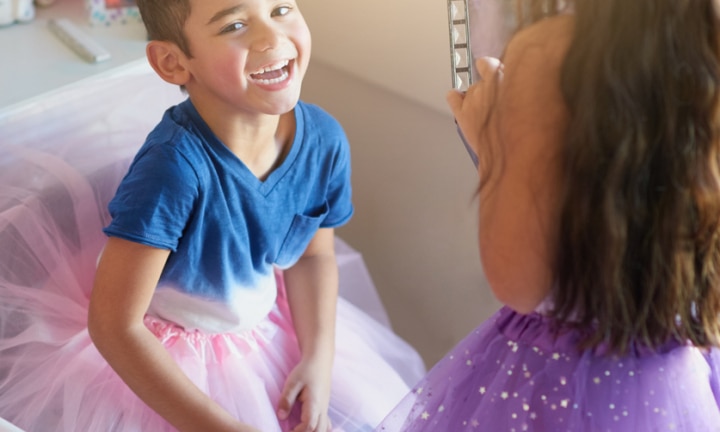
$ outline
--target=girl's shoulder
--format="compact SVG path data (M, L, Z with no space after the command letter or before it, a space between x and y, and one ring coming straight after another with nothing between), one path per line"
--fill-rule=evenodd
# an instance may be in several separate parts
M528 43L531 42L550 42L559 39L570 38L574 29L575 18L573 14L568 13L564 13L542 19L521 29L514 35L512 39Z
M572 40L574 32L575 20L573 14L563 14L543 19L520 30L511 38L506 49L504 58L505 62L515 60L521 55L529 51L533 51L541 55L545 61L556 62L561 62Z
M558 102L558 106L562 105L562 98L560 93L561 71L566 55L573 39L574 27L574 16L565 14L543 19L520 30L509 41L502 59L505 74L504 85L505 89L513 89L517 92L526 93L531 89L545 89L553 94L535 94L538 103L545 104L552 101ZM516 99L518 95L514 94L512 98Z

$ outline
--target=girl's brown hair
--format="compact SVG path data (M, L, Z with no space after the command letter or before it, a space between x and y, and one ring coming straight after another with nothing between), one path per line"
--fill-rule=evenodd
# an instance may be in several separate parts
M571 5L576 22L572 43L563 65L560 85L571 116L562 154L565 180L556 260L552 316L590 330L582 347L603 346L616 353L623 353L637 344L656 348L671 340L688 341L701 348L720 344L720 131L719 102L720 80L718 18L712 0L575 0ZM555 0L519 0L517 23L522 27L563 11L570 2Z

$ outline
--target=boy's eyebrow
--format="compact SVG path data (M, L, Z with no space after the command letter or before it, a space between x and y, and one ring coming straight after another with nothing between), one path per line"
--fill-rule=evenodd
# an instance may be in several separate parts
M211 19L207 23L208 25L213 23L228 15L230 15L235 13L240 12L246 8L245 4L240 4L235 6L222 10L213 15Z

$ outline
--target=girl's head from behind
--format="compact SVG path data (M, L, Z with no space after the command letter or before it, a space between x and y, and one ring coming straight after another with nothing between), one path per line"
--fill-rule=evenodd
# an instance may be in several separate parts
M521 26L563 11L570 2L576 23L572 43L564 63L560 83L571 117L564 145L565 186L556 261L555 315L564 318L574 317L597 330L587 341L589 345L608 344L613 351L625 351L633 341L656 347L671 339L689 340L700 347L720 343L720 92L719 32L715 0L577 0L573 2L550 0L523 0L519 9Z

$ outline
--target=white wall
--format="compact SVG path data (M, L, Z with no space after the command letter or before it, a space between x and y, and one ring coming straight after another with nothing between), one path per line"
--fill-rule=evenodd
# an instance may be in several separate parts
M451 84L450 60L450 31L448 25L447 0L301 0L299 4L313 35L313 58L347 73L409 98L421 104L442 112L448 112L445 103L445 95ZM496 57L500 56L512 25L511 13L512 0L467 0L469 7L469 16L472 26L471 43L474 57L490 55Z
M313 35L313 58L304 86L303 99L323 106L344 125L352 146L355 217L337 233L362 253L397 332L415 346L430 366L471 330L500 306L485 285L478 256L475 193L478 178L457 134L453 120L445 102L445 95L451 86L449 33L446 0L301 0L299 4ZM498 5L509 4L507 0L470 0L473 50L476 55L499 55L506 34Z
M350 140L353 160L353 192L356 212L349 224L336 232L362 254L396 331L417 348L429 367L499 306L485 285L479 261L476 237L477 202L474 198L477 179L474 167L457 135L453 121L449 115L391 92L380 86L357 78L329 65L313 59L304 84L303 99L323 106L342 123Z
M444 96L451 83L450 65L449 34L445 0L299 0L299 5L313 34L313 58L345 72L401 94L429 107L445 112Z

